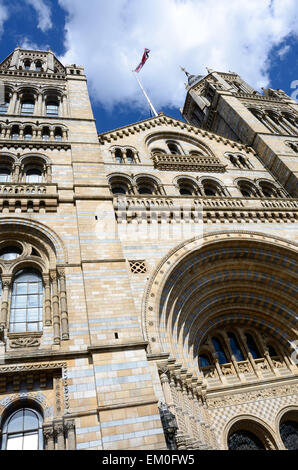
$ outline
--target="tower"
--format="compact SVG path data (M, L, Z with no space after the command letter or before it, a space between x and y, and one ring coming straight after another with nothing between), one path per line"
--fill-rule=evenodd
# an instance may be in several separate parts
M291 195L297 196L297 142L298 138L297 127L297 116L298 104L281 90L266 89L263 95L256 91L235 73L224 73L208 70L208 74L204 77L188 77L187 94L183 111L183 117L190 123L253 147L260 157L264 165L278 180Z

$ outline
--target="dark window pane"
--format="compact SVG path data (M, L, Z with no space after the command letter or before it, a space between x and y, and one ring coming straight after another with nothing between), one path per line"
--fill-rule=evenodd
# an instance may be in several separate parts
M232 352L236 359L236 361L243 361L244 359L240 348L237 340L234 334L232 333L228 333L228 334L230 345Z
M254 359L259 358L261 357L260 353L253 338L250 334L245 334L246 338L247 344L249 351Z

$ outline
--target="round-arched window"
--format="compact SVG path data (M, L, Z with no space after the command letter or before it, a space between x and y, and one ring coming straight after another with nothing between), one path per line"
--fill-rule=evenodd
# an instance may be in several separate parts
M42 172L40 169L36 168L26 169L26 182L31 183L40 183L42 180Z
M32 269L24 269L16 274L13 281L9 327L9 332L42 331L43 288L41 273Z
M0 251L0 258L7 261L13 260L19 257L22 253L22 252L21 248L14 246L7 246Z
M21 408L9 415L4 424L2 431L2 450L39 450L43 449L43 441L42 426L43 420L40 414L36 410L29 408Z
M298 422L296 421L288 420L283 422L282 422L280 426L280 434L283 442L287 450L298 450Z
M0 182L6 182L10 181L11 172L9 168L5 167L0 168Z
M230 435L228 441L228 446L229 450L265 450L264 446L258 437L249 431L243 430L238 430Z
M143 186L143 185L138 188L138 190L139 194L144 195L151 195L153 194L153 190L148 186Z
M112 188L112 192L114 195L121 194L126 194L127 191L126 191L124 187L118 186L113 186Z
M26 99L22 101L21 108L21 115L32 115L34 111L34 100L32 99Z

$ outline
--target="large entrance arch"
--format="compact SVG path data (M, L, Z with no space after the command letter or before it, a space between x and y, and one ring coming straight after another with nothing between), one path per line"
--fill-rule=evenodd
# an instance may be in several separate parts
M181 393L186 398L198 393L202 404L206 393L219 387L240 387L245 384L263 382L297 374L297 368L292 359L293 345L297 338L295 303L297 272L297 245L282 239L257 233L239 231L213 233L201 238L195 238L183 243L174 249L162 260L152 276L144 299L143 320L144 335L149 344L149 353L158 358L164 393L171 398L170 408L182 410ZM177 420L189 436L195 437L189 424L183 419L183 410ZM204 407L200 410L201 418L212 431L212 422L208 421L208 413Z

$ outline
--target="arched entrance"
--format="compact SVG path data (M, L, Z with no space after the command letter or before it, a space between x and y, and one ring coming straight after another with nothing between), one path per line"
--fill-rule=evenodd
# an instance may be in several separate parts
M204 395L211 388L240 385L295 374L297 367L291 358L293 341L297 341L295 303L297 246L280 239L256 233L242 232L233 233L221 232L190 240L173 249L160 263L150 281L144 302L143 325L152 356L169 358L163 361L162 384L164 392L170 397L173 412L179 410L178 423L192 439L196 438L195 426L191 417L196 421L199 412L201 421L207 425L202 432L209 441L215 442L214 437L210 436L213 426L208 420L208 413L203 405ZM246 442L253 438L247 434L250 430L244 429ZM200 396L199 411L197 401L196 394ZM189 399L190 406L184 404ZM191 409L196 411L188 412L187 407Z

